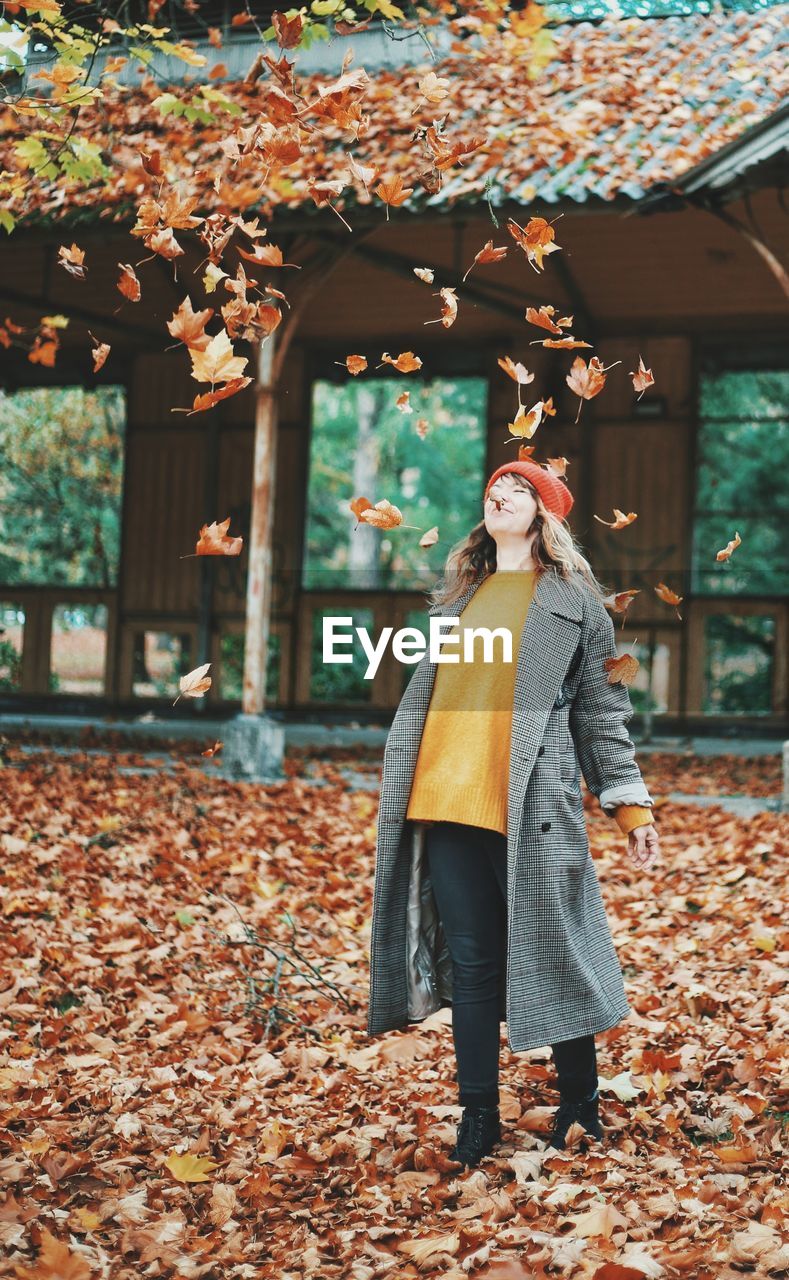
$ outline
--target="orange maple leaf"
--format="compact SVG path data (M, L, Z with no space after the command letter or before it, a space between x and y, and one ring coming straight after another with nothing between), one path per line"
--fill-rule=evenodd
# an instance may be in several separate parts
M70 247L60 246L58 252L58 263L73 276L78 279L84 279L87 268L84 265L85 251L78 247L75 242Z
M498 358L498 364L514 381L520 385L525 385L533 381L536 375L533 373L529 373L525 366L519 362L515 362L508 356L503 358Z
M352 354L347 356L344 362L338 361L334 362L346 368L352 376L357 376L362 372L368 368L368 362L365 356L356 354Z
M247 358L234 355L232 345L226 330L222 330L212 338L204 349L198 350L190 348L190 355L192 362L192 377L199 381L209 382L213 385L220 382L229 382L241 377L248 362Z
M386 216L388 221L390 206L398 207L404 203L413 192L414 188L405 188L401 175L397 175L393 178L382 180L373 190L386 205Z
M607 370L622 362L620 360L609 366L604 367L598 357L592 356L587 367L582 357L575 357L570 373L566 377L566 381L571 390L580 397L578 413L575 422L579 420L583 401L592 399L600 393L605 386Z
M633 384L634 390L640 393L639 400L646 389L654 384L654 377L651 369L647 369L640 354L639 356L638 370L634 372L631 371L630 375L633 379Z
M187 347L195 350L202 351L206 349L211 339L205 332L205 326L214 313L212 308L194 312L191 299L187 296L167 323L167 327L171 335L182 341Z
M519 411L514 422L507 424L512 436L531 438L534 434L542 419L543 401L537 401L528 412L523 407L519 406Z
M634 522L637 517L637 513L631 512L626 515L619 509L613 508L615 519L611 522L607 522L600 517L593 513L593 517L610 528L615 529L620 529L626 527Z
M513 219L508 220L508 229L513 237L526 254L530 264L538 271L543 269L543 257L561 248L555 242L555 235L552 225L542 218L531 218L524 229Z
M481 250L476 254L474 260L463 276L464 282L475 265L499 261L506 257L508 250L507 246L499 247L494 247L492 240L488 240Z
M385 352L382 355L382 359L381 364L389 364L402 373L408 373L418 370L422 365L422 360L412 352L408 351L399 354L397 358L393 358L389 353ZM377 367L381 367L380 363Z
M196 555L207 555L235 556L240 554L243 544L243 537L239 536L233 537L228 534L230 516L226 520L201 526L199 539L196 544Z
M603 665L607 673L607 682L611 684L620 683L624 685L631 685L636 677L640 664L637 658L631 653L627 653L614 657L604 658Z

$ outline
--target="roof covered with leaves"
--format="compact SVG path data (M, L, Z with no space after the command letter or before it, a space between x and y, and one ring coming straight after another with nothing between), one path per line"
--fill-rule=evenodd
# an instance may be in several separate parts
M1 118L3 167L29 171L16 202L15 215L57 221L133 220L141 198L151 189L151 170L140 157L158 152L161 177L178 186L189 174L189 190L206 210L315 208L328 203L347 214L366 205L435 213L457 206L635 202L660 183L669 184L773 114L789 91L789 3L765 9L568 23L551 29L541 65L536 65L534 40L508 30L478 46L456 43L447 59L367 73L351 64L341 73L301 76L295 85L284 60L261 60L246 81L224 80L204 66L187 94L169 95L151 75L134 88L103 86L101 96L80 111L78 129L54 157L26 154L18 116L8 107Z

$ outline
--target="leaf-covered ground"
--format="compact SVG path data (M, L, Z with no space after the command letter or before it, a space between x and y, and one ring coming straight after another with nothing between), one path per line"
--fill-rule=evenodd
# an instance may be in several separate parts
M287 782L263 788L230 783L173 756L153 775L119 773L141 760L127 752L28 755L9 744L0 773L1 937L0 968L0 1275L48 1280L154 1277L462 1277L591 1276L600 1280L684 1276L702 1279L782 1275L789 1267L778 1230L789 1206L779 1175L786 1071L785 865L789 817L765 813L745 822L714 808L658 806L664 860L648 875L630 865L624 838L587 795L589 831L634 1014L597 1041L607 1145L580 1142L562 1154L546 1146L545 1132L557 1098L549 1052L501 1053L503 1146L477 1170L460 1172L448 1159L458 1115L449 1011L420 1026L368 1041L365 1028L376 792L351 791L337 765L289 756ZM776 794L780 762L726 757L694 765L711 791ZM682 758L644 755L641 766L653 796L691 789Z

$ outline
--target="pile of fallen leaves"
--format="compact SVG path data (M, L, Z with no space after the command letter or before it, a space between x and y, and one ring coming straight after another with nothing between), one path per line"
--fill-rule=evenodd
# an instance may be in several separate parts
M300 757L289 760L287 780L267 787L231 783L174 758L159 774L124 776L111 756L12 755L1 772L0 1106L4 1129L0 1159L0 1275L33 1280L152 1277L494 1277L587 1276L605 1280L657 1277L780 1276L789 1266L777 1229L788 1208L778 1173L784 1102L778 1095L786 1028L779 1025L787 946L782 859L789 819L766 812L746 822L715 808L659 804L677 785L670 757L643 758L644 777L657 802L664 861L647 875L632 866L617 828L587 795L590 839L633 1011L628 1020L597 1038L605 1147L579 1139L559 1154L544 1139L557 1097L549 1050L501 1054L503 1145L478 1170L461 1172L448 1158L458 1114L449 1012L370 1042L366 1035L367 964L375 841L376 793L351 791L334 764L322 763L307 782ZM753 762L732 757L721 771L746 791Z

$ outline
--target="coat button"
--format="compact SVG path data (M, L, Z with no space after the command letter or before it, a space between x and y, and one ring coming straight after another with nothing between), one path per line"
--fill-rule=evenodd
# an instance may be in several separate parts
M538 755L543 755L545 750L545 749L544 745L541 745L538 750Z
M551 827L551 821L546 821L542 823L542 831L544 832L548 831Z

